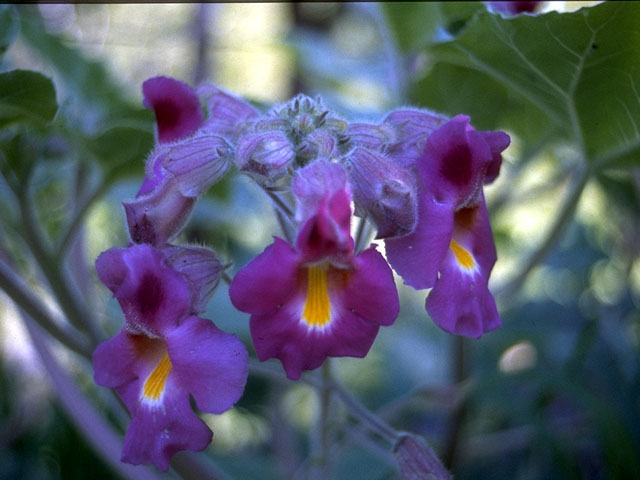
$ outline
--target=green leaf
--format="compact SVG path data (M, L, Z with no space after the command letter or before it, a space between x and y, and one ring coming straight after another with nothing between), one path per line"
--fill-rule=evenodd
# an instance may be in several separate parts
M140 121L147 124L149 117L149 112L143 109L141 105L132 105L126 99L124 89L113 80L112 76L101 62L89 59L79 50L66 45L60 37L47 33L39 13L30 6L26 6L20 10L22 35L29 45L39 52L45 61L53 66L62 80L61 90L70 92L74 103L79 104L75 107L78 115L89 110L103 122L108 125L121 124L127 120Z
M87 140L86 145L87 149L94 154L104 171L114 179L129 176L142 176L144 169L144 160L153 147L154 139L152 132L132 127L115 127L106 131L97 137Z
M419 49L430 43L441 21L439 9L437 3L412 2L385 2L380 4L395 37L399 48L404 51L410 51Z
M464 102L457 100L456 107L471 109L478 99L495 96L501 92L508 92L524 113L522 117L511 118L502 126L522 129L522 123L537 122L533 129L539 132L552 125L556 136L573 140L587 160L598 165L612 162L635 161L640 151L640 59L637 53L640 49L640 3L607 2L570 13L549 12L543 15L506 18L485 11L474 17L457 39L434 46L430 51L437 64L420 83L421 89L429 89L443 82L441 64L457 66L456 74L463 77L479 78L479 72L488 79L474 86L469 79L459 80L471 89L464 93ZM497 103L490 111L496 118L505 117L502 103ZM454 87L444 93L450 98L456 95ZM432 94L424 93L424 100L432 100Z
M14 70L0 74L0 126L4 126L9 123L23 121L47 123L53 119L58 108L55 89L52 80L37 72L25 70Z
M18 16L13 6L4 4L5 5L0 5L0 58L14 41L18 33L19 29Z

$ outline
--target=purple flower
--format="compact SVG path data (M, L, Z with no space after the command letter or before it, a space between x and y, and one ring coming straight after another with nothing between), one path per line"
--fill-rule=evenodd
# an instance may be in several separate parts
M248 372L246 348L235 336L222 332L212 322L192 315L203 307L202 296L218 271L207 272L212 266L212 256L201 249L173 247L167 253L144 244L108 250L98 257L96 264L99 277L114 294L121 306L125 316L124 328L114 337L99 345L93 355L96 384L114 388L129 410L132 420L126 432L121 460L133 464L152 463L166 472L172 455L181 450L201 451L210 443L212 434L208 427L191 409L189 397L193 397L199 410L214 413L222 413L231 407L242 395Z
M144 97L143 104L154 111L156 119L158 142L163 143L171 142L188 136L196 131L204 121L204 117L198 97L193 89L183 82L164 76L157 76L144 81L142 89Z
M346 187L346 174L340 165L322 161L313 163L297 172L293 188L301 206L298 211L302 224L294 246L279 238L236 274L230 288L230 295L233 305L240 310L251 314L250 326L253 342L259 359L279 358L289 379L298 380L302 371L318 368L326 357L352 356L364 357L372 345L380 326L393 324L399 310L399 302L391 270L374 245L356 255L349 231L350 217L350 195Z
M509 144L509 137L504 132L478 132L470 126L468 117L459 115L438 128L428 137L424 151L416 163L421 185L418 197L418 221L414 232L406 236L385 240L388 261L407 284L417 289L433 288L425 305L435 323L448 332L476 337L501 325L493 299L488 290L488 277L497 258L482 189L482 184L494 179L500 167L502 150Z
M501 12L510 15L517 15L521 13L534 13L538 10L540 5L545 2L539 1L490 1L485 3L495 11Z

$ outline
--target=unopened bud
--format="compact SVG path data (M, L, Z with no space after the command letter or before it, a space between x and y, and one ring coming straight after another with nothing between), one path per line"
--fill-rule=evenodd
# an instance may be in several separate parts
M385 118L384 123L392 127L396 133L396 138L394 143L389 146L387 152L391 160L403 166L412 166L424 151L428 136L448 120L445 116L424 110L418 110L400 109L392 112Z
M392 126L383 124L378 125L362 123L350 123L346 129L345 134L353 145L360 146L373 150L381 150L385 145L395 142L396 134Z
M147 243L157 246L162 246L181 230L186 223L194 207L196 198L184 196L180 191L174 178L168 177L148 194L139 196L135 200L128 202L123 202L131 240L136 243Z
M308 165L301 169L297 170L292 182L292 190L297 199L296 221L301 223L316 213L318 206L324 199L331 198L339 191L345 191L348 198L350 198L351 193L348 188L346 171L342 165L335 163L331 163L324 160L319 160Z
M197 135L171 146L163 157L162 165L175 179L182 194L191 197L196 197L200 195L221 178L228 168L232 154L232 150L228 143L219 136L209 135Z
M258 116L258 111L246 102L212 85L204 84L197 88L197 93L207 106L209 115L207 119L204 123L204 128L215 135L219 135L233 139L237 137L242 131L244 126L252 119Z
M285 134L280 131L269 131L265 132L245 135L240 139L236 153L236 163L239 169L247 172L271 179L275 178L284 173L289 164L294 160L295 154L291 143Z
M363 216L368 215L376 225L378 231L377 238L399 237L412 232L415 227L417 215L417 194L416 187L413 177L407 170L379 155L362 148L356 148L345 161L353 191L356 213Z
M317 129L306 135L298 150L298 154L303 160L310 161L317 159L330 159L336 152L336 138L324 129Z
M187 246L171 246L163 250L169 264L177 271L185 276L189 284L192 295L192 305L193 313L197 314L205 311L206 305L218 284L223 270L223 266L214 251L203 247Z

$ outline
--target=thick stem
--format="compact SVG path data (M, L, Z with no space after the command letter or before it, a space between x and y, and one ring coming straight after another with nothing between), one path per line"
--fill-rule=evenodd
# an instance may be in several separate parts
M14 271L0 260L0 287L16 304L20 308L50 334L56 339L73 351L87 358L91 358L92 349L88 342L75 330L59 324L52 318L46 307L42 302L31 290L22 279L18 277Z
M65 274L65 270L55 262L46 245L42 230L36 219L32 203L25 188L20 194L19 201L23 222L25 241L39 266L66 317L72 325L79 329L88 332L93 343L97 344L102 340L102 336L98 329L96 324L92 319L92 315L82 305L69 288L70 282Z

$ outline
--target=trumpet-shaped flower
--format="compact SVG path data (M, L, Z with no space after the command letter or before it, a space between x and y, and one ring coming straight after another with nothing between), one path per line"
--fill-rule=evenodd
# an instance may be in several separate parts
M197 247L178 252L174 246L167 253L145 244L109 250L98 258L96 265L100 279L113 291L125 314L125 326L116 336L99 345L93 356L96 384L114 388L129 410L132 420L126 432L121 460L134 464L152 463L162 470L167 470L171 456L179 450L201 451L211 442L212 432L192 410L188 397L192 396L198 409L212 413L221 413L230 408L241 396L248 375L247 353L243 344L233 335L222 332L211 322L193 315L193 311L203 307L202 298L208 294L210 284L219 273L210 254ZM211 267L215 270L209 273L203 271ZM182 273L176 266L182 264Z
M417 289L432 288L426 306L435 323L448 332L476 337L500 326L500 320L492 297L487 288L489 275L496 260L495 248L481 186L493 180L499 172L502 151L509 145L509 137L502 132L478 132L470 126L468 117L460 115L443 124L428 137L423 154L415 161L421 185L418 197L418 221L413 234L386 240L387 257L390 263L407 284Z
M303 371L318 368L327 357L351 356L364 357L372 345L380 326L393 324L399 310L399 302L391 270L382 256L373 246L357 254L353 252L354 244L349 232L351 214L350 199L344 167L320 160L298 171L292 188L299 201L298 217L302 223L294 246L279 238L236 274L230 288L230 297L237 309L251 314L250 326L253 342L259 359L279 358L288 377L297 380Z

